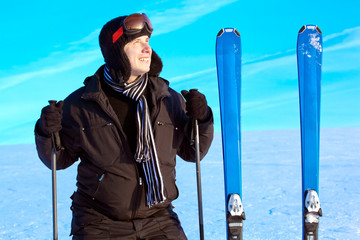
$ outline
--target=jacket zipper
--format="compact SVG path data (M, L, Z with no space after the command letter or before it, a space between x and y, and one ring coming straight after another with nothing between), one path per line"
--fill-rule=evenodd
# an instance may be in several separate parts
M138 166L134 161L134 163L136 171L137 179L138 183L136 187L135 191L137 191L134 203L134 206L132 210L131 219L134 219L137 211L136 210L137 205L138 206L137 204L140 199L142 191L143 181L143 180L139 173Z

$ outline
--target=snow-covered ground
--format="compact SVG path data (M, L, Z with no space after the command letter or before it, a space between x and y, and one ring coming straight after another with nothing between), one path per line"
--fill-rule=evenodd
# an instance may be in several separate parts
M247 219L244 222L244 239L301 239L301 176L300 135L299 130L277 130L275 131L264 131L244 132L242 138L243 180L243 202ZM44 166L38 158L34 144L18 145L0 146L0 239L52 239L51 176L51 171ZM323 212L320 222L319 239L360 239L360 127L355 128L337 128L321 129L320 156L320 196ZM218 132L208 154L201 164L205 235L206 239L225 239L225 212L221 139ZM178 159L177 172L177 182L180 192L180 198L174 202L175 208L182 222L183 227L190 240L199 238L195 165ZM59 239L69 239L71 217L70 204L70 196L75 189L76 165L58 172L58 217Z

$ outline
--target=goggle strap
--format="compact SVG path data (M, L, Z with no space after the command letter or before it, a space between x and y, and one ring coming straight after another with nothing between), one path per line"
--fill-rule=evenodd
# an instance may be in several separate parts
M123 26L122 26L113 34L112 39L113 37L113 43L115 43L123 34Z

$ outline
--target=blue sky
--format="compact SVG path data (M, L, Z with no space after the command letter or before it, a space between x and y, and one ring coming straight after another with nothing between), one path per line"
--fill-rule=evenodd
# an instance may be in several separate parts
M95 3L91 1L64 1L58 2L38 1L34 2L22 1L8 1L2 4L0 12L0 21L2 32L0 42L1 55L0 74L0 144L33 143L33 126L40 114L41 109L49 99L63 99L74 90L81 86L85 77L93 74L103 62L98 43L98 35L101 28L107 21L115 17L136 12L145 12L151 19L155 29L150 44L163 60L164 66L161 76L169 80L172 87L177 90L197 88L206 94L209 104L214 109L216 129L220 129L215 56L216 33L223 27L236 27L242 36L242 130L290 129L299 128L299 116L296 61L295 50L298 30L305 24L314 24L319 26L323 33L323 59L321 121L321 127L341 127L360 126L360 21L358 14L360 4L358 0L330 1L241 1L189 0L180 2L159 0L157 1L108 1Z

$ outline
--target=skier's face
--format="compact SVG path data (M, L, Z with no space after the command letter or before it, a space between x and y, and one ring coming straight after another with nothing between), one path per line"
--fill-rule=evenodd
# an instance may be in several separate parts
M139 76L145 73L149 72L151 60L152 50L149 44L149 37L145 35L139 37L128 43L124 46L124 51L128 58L130 62L131 68L131 76L128 82L132 82L133 81Z

